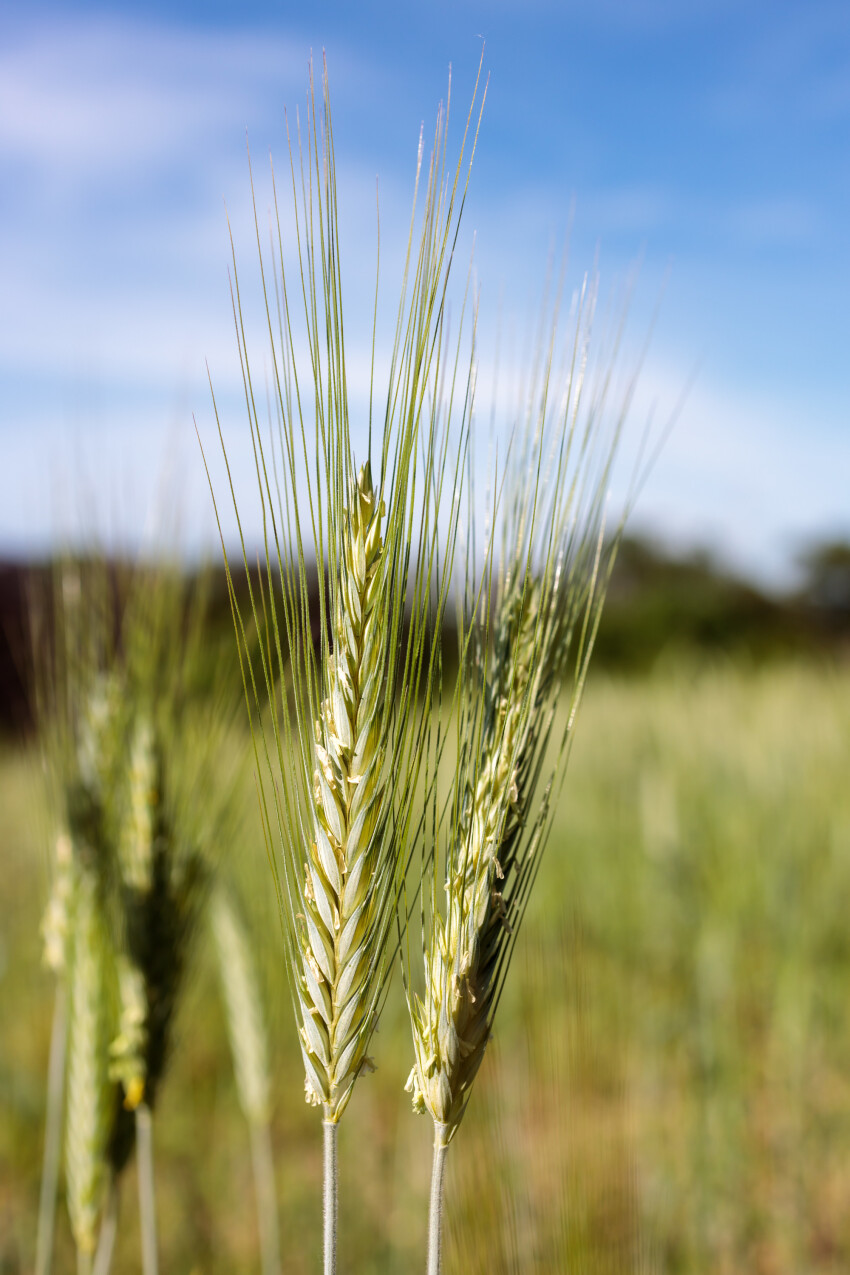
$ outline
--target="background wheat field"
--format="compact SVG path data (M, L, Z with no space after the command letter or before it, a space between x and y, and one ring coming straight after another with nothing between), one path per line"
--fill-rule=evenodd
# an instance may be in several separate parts
M766 666L670 658L638 676L596 675L587 691L553 834L478 1086L447 1170L448 1271L839 1272L850 1264L850 671L831 661L774 662ZM196 1272L253 1271L258 1261L248 1136L236 1099L210 944L198 952L154 1131L162 1270ZM41 963L39 924L47 893L48 824L36 751L6 746L0 765L4 886L0 906L0 1271L32 1269L43 1132L45 1079L54 985ZM419 1269L424 1249L431 1127L413 1115L402 1087L412 1059L408 1025L397 977L372 1048L379 1070L359 1086L341 1137L341 1230L347 1271L401 1272ZM321 1156L314 1112L304 1104L273 891L251 792L240 842L223 850L242 886L266 985L274 1041L274 1144L284 1270L313 1271L319 1261ZM134 1169L124 1183L115 1270L140 1268ZM67 1215L59 1199L56 1271L75 1269Z

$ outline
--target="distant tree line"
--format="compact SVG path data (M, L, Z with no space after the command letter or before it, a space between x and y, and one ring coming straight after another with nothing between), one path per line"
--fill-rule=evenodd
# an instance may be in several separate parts
M639 671L651 666L666 653L687 650L699 653L726 654L758 661L794 655L850 655L850 543L834 542L816 546L799 559L799 586L778 596L726 571L706 552L677 555L647 539L627 538L620 549L600 629L595 658L596 666Z
M799 557L800 583L795 590L776 596L724 569L708 552L677 554L646 538L628 537L621 545L597 641L594 668L631 672L645 671L664 658L687 652L695 656L720 655L757 662L803 655L841 659L850 657L850 543L836 541L818 545ZM44 611L51 592L55 565L0 562L0 731L6 734L29 731L34 721L33 634L31 619L34 605ZM199 689L230 650L235 651L230 607L224 570L216 567L206 573L209 638L208 665L198 670ZM244 575L237 580L241 603L250 609ZM47 621L40 626L38 641L50 641L49 603ZM116 583L122 574L134 569L127 564L115 564ZM311 601L318 631L318 586ZM237 662L233 659L234 679L239 677ZM186 574L187 596L192 578Z

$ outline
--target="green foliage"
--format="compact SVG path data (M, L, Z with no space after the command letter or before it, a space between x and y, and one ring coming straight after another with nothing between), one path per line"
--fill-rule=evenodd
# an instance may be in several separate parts
M713 653L753 662L840 651L842 636L846 634L846 615L842 621L840 603L842 584L840 551L826 550L830 566L815 553L809 561L801 590L773 596L754 582L738 578L717 564L707 552L682 556L648 540L626 536L621 546L597 640L595 665L630 672L648 671L658 659L681 653ZM828 596L836 606L822 605Z

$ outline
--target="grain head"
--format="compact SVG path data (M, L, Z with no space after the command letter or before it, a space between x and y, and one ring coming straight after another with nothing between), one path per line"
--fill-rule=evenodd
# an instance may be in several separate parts
M106 1151L110 1119L110 1088L107 1072L109 1020L109 997L108 974L109 946L95 874L83 871L78 874L75 892L73 952L70 974L70 1017L67 1068L65 1162L67 1201L75 1242L80 1253L93 1253L107 1178Z
M439 118L418 232L414 206L385 401L378 444L373 455L371 393L368 443L358 465L349 429L335 169L327 78L321 123L313 101L304 141L299 137L298 166L290 152L309 371L301 376L279 222L271 262L259 255L269 325L275 418L268 443L257 412L234 256L234 310L266 537L264 569L254 576L242 541L251 611L243 614L225 553L246 695L252 722L262 818L280 901L291 993L304 1062L306 1096L333 1125L341 1118L358 1075L372 1065L367 1051L385 992L388 936L393 926L426 739L423 710L434 676L432 633L443 618L458 518L458 485L474 386L461 354L472 337L461 324L453 354L446 340L445 301L452 247L463 197L464 140L456 170L446 168L445 115ZM311 591L318 594L318 641L310 608ZM449 427L454 396L461 402Z
M459 1126L484 1055L515 942L548 833L553 799L561 785L577 710L619 532L606 542L603 537L604 498L627 404L607 423L602 389L583 416L581 406L589 330L580 313L559 408L551 408L554 337L539 364L537 386L527 398L527 417L518 423L497 512L503 525L501 562L495 562L495 519L477 587L468 589L462 616L459 685L453 709L456 734L449 799L440 811L434 790L430 838L425 820L419 887L422 930L422 974L408 957L406 982L416 1058L408 1082L415 1111L431 1113L436 1129L436 1145L447 1145ZM560 696L568 699L561 738L551 738ZM477 578L471 565L466 579Z

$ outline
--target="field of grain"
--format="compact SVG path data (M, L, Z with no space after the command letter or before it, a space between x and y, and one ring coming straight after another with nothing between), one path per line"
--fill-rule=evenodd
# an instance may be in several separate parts
M756 669L682 662L627 681L599 675L589 683L553 832L476 1091L448 1162L445 1266L449 1271L754 1272L760 1275L844 1271L850 1262L850 671L802 663ZM211 943L199 946L154 1127L161 1268L165 1271L248 1272L259 1268L249 1137L236 1097ZM45 1085L54 985L41 963L39 922L46 899L49 831L36 753L5 747L0 764L4 884L0 901L0 1272L32 1270L44 1123ZM412 1062L408 1020L396 978L371 1051L379 1070L359 1083L340 1133L340 1249L342 1271L403 1272L423 1269L431 1136L431 1121L413 1116L403 1086ZM222 852L246 899L272 1020L274 1087L273 1135L284 1271L317 1270L321 1240L320 1118L305 1104L274 897L253 798L249 792L242 836ZM116 1271L140 1269L135 1170L123 1180ZM59 1197L55 1270L75 1269L67 1213Z

